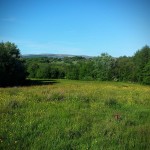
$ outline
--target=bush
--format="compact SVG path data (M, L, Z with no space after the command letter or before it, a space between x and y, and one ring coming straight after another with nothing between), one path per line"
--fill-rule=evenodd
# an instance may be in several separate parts
M25 81L26 77L26 71L24 63L20 56L20 54L19 50L15 44L8 42L5 43L1 42L0 45L0 86L6 86L19 85L23 83Z

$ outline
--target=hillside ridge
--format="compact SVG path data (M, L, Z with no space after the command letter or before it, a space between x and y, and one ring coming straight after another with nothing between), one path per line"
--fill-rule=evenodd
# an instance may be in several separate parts
M24 58L35 58L46 57L51 58L49 57L55 58L59 58L70 57L74 57L78 56L79 57L92 58L92 56L83 55L79 55L65 54L25 54L21 56Z

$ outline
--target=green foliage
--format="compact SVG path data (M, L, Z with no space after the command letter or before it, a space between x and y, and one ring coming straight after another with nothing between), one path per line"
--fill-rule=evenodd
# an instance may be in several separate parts
M119 57L116 61L116 65L115 69L116 79L117 77L119 81L134 81L133 74L134 76L134 70L135 72L134 67L135 69L133 59L131 57L127 57L125 56L123 57Z
M136 52L133 58L134 58L135 68L135 77L136 81L143 83L142 82L146 83L143 80L143 70L145 72L144 74L145 74L144 76L144 80L147 78L149 77L147 76L146 75L145 77L146 73L145 71L148 69L145 68L149 62L150 60L150 48L147 46L144 47L140 50Z
M149 63L147 63L143 69L143 73L142 71L143 75L142 73L143 80L144 85L145 84L149 84L150 86L150 60Z
M106 53L102 53L101 56L96 58L94 62L94 67L95 71L94 69L95 72L94 72L96 75L96 79L103 81L110 80L111 80L110 74L111 68L112 65L114 60L111 56Z
M142 50L137 51L133 57L131 57L123 56L118 58L114 58L106 53L102 53L100 56L91 58L86 58L77 56L75 57L67 57L59 59L57 58L26 58L26 63L28 67L29 77L32 78L45 78L60 79L67 78L65 79L80 80L91 80L110 81L114 80L115 81L136 82L147 84L150 84L149 80L149 71L150 49L147 45L141 49Z
M20 54L19 50L15 44L8 42L5 43L1 42L0 45L0 86L18 85L24 82L26 77L26 72L24 63L20 56Z
M78 80L79 78L79 70L77 65L70 65L67 69L67 74L66 75L67 79Z
M114 58L106 53L102 53L100 56L91 58L86 58L78 56L73 57L55 58L49 58L45 57L39 58L26 58L24 59L26 63L29 78L37 78L46 79L44 78L51 79L49 78L56 79L63 79L63 78L75 80L89 80L112 81L110 80L119 81L124 81L137 82L145 84L150 84L150 69L149 65L150 61L150 49L147 45L140 50L137 51L133 57L127 57L125 56L117 58ZM15 44L9 42L3 43L3 41L0 45L0 86L16 85L20 84L24 82L27 74L25 68L24 62L20 56L19 50Z
M36 75L37 78L42 78L40 79L44 78L43 79L45 78L46 79L51 77L51 67L47 64L41 64L38 69Z
M34 62L35 63L30 63L32 64L28 65L28 70L27 71L29 72L29 76L27 77L32 78L36 78L37 76L37 72L39 68L39 65L38 64Z

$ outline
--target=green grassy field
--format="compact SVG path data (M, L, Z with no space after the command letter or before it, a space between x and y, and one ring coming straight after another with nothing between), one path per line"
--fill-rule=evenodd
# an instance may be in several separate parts
M27 149L36 150L80 150L80 149L84 150L88 149L95 150L102 150L100 149L109 150L131 150L129 149L150 150L150 86L144 86L136 84L115 82L81 81L57 80L55 82L51 81L52 84L48 84L48 81L43 81L41 85L37 85L22 87L0 88L0 150L11 150L16 149L29 150Z

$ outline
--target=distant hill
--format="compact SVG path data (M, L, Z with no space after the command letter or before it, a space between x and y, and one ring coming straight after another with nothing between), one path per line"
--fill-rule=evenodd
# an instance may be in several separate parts
M39 58L43 57L52 58L58 58L71 57L79 56L80 57L91 58L91 56L81 55L77 55L63 54L28 54L26 55L22 55L23 58Z

